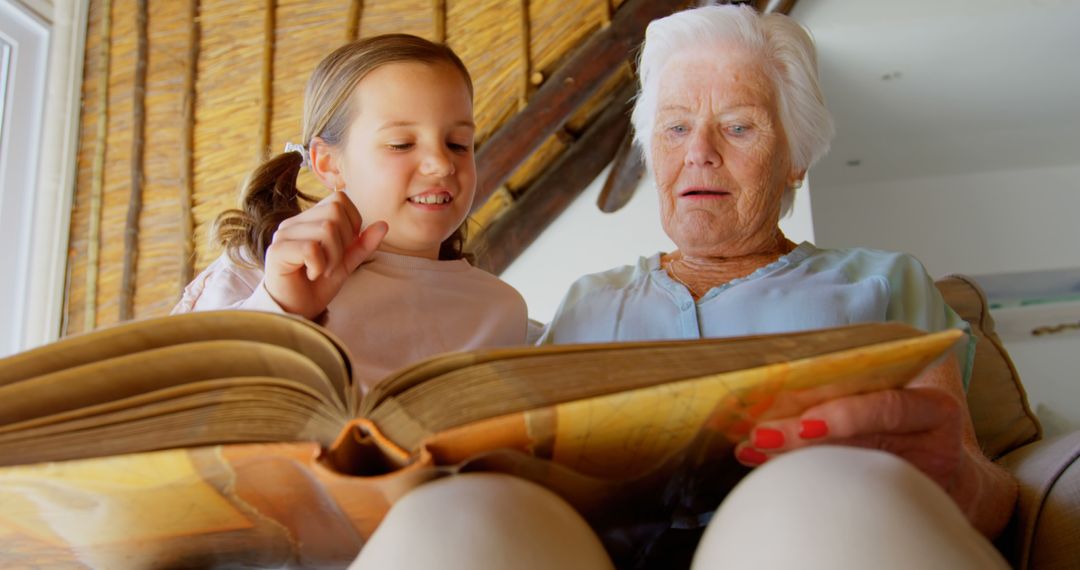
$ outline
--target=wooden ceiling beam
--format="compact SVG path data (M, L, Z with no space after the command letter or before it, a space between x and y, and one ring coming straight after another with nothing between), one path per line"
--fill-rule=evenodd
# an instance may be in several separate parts
M754 3L755 8L760 12L765 13L777 12L783 14L789 14L798 0L755 0Z
M561 128L571 115L598 90L609 77L620 69L622 64L635 52L643 39L646 26L653 20L670 14L685 4L687 0L627 0L615 13L610 25L596 33L579 48L530 98L527 107L504 124L483 143L477 155L478 179L474 209L478 208L547 138Z
M633 131L628 128L623 140L612 162L612 167L598 198L597 205L602 212L613 213L619 210L629 202L644 175L646 170L642 154L633 143Z
M471 245L478 267L497 274L506 269L573 201L598 175L611 161L629 128L628 116L635 87L633 82L628 82L617 93L615 98L574 143L524 191L514 205L485 228Z

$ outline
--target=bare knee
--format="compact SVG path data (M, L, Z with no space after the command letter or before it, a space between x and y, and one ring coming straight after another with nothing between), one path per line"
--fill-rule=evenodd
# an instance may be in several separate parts
M901 458L883 452L851 448L822 446L784 454L763 465L744 479L722 503L703 538L695 558L694 568L785 568L797 565L803 568L918 568L927 567L974 568L999 568L999 558L986 541L970 525L946 493L938 485Z
M534 483L506 475L477 473L446 478L422 485L401 499L393 508L361 553L353 568L404 567L476 568L539 568L565 566L583 568L610 568L611 564L597 538L582 518L560 497Z

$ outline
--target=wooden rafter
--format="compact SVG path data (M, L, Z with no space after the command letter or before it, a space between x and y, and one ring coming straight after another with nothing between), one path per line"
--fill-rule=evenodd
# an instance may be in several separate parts
M195 241L195 222L193 214L194 200L194 124L197 74L201 31L201 26L198 18L199 8L199 0L188 0L188 20L190 24L188 40L189 47L184 84L183 108L181 124L180 175L181 240L182 254L178 291L182 292L184 288L194 276L194 268L196 252Z
M473 248L478 266L496 274L501 272L545 230L610 162L628 129L627 116L635 86L628 82L617 93L610 104L571 146L541 177L534 181L508 211L493 221L474 242Z
M618 150L612 162L612 167L598 198L597 205L602 212L613 213L619 210L629 202L644 175L646 170L642 155L634 146L632 129L628 127Z
M264 11L264 23L260 99L260 119L258 135L258 147L255 159L260 162L266 158L270 145L273 110L273 85L276 18L276 0L265 0Z
M520 0L520 16L519 21L520 29L519 33L521 46L521 54L522 76L520 86L519 103L519 110L523 110L527 107L529 96L533 87L531 82L532 70L531 39L531 25L529 7L529 0Z
M97 287L100 270L101 228L105 174L105 161L108 130L107 125L109 117L109 79L111 67L112 0L103 0L102 7L101 39L98 74L96 79L98 104L96 116L95 142L91 186L86 279L86 286L83 331L93 330L97 323Z
M754 3L755 8L759 11L765 13L776 12L788 15L798 0L756 0Z
M359 35L360 22L363 10L363 0L351 0L349 6L346 22L345 40L350 42L358 39Z
M131 178L130 195L124 234L124 252L119 302L119 319L122 321L134 318L134 302L139 246L138 242L140 217L143 209L144 167L147 69L149 48L148 29L149 8L147 0L137 0L136 17L137 50L133 92L132 146L131 157Z
M446 27L447 9L446 0L432 0L432 6L434 25L434 41L437 43L446 43Z
M627 0L615 14L610 26L596 33L587 41L535 92L526 108L504 124L483 144L477 156L478 174L477 194L474 207L478 207L550 136L562 127L566 120L615 73L640 44L647 24L654 19L667 15L685 4L685 0Z

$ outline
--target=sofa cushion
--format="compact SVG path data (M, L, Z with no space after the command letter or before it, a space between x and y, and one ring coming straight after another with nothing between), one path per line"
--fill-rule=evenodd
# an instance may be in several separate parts
M1002 552L1017 570L1063 568L1076 568L1080 557L1080 493L1080 431L1073 431L1051 439L1028 445L1007 455L999 463L1015 476L1018 483L1018 495L1016 509L1008 528L996 542Z
M994 322L989 312L985 296L980 288L970 278L960 275L950 275L935 282L946 302L970 325L977 341L975 357L968 390L968 403L978 439L985 454L994 460L1006 453L1041 437L1041 427L1031 410L1018 374L994 329Z

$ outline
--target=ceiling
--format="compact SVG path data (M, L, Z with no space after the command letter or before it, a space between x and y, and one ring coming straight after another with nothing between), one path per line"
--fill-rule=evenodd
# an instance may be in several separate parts
M818 46L820 72L828 105L836 118L837 134L829 154L810 172L814 187L822 187L926 176L942 176L1001 169L1021 169L1080 163L1080 0L875 0L856 2L848 0L800 0L790 14L811 30Z

